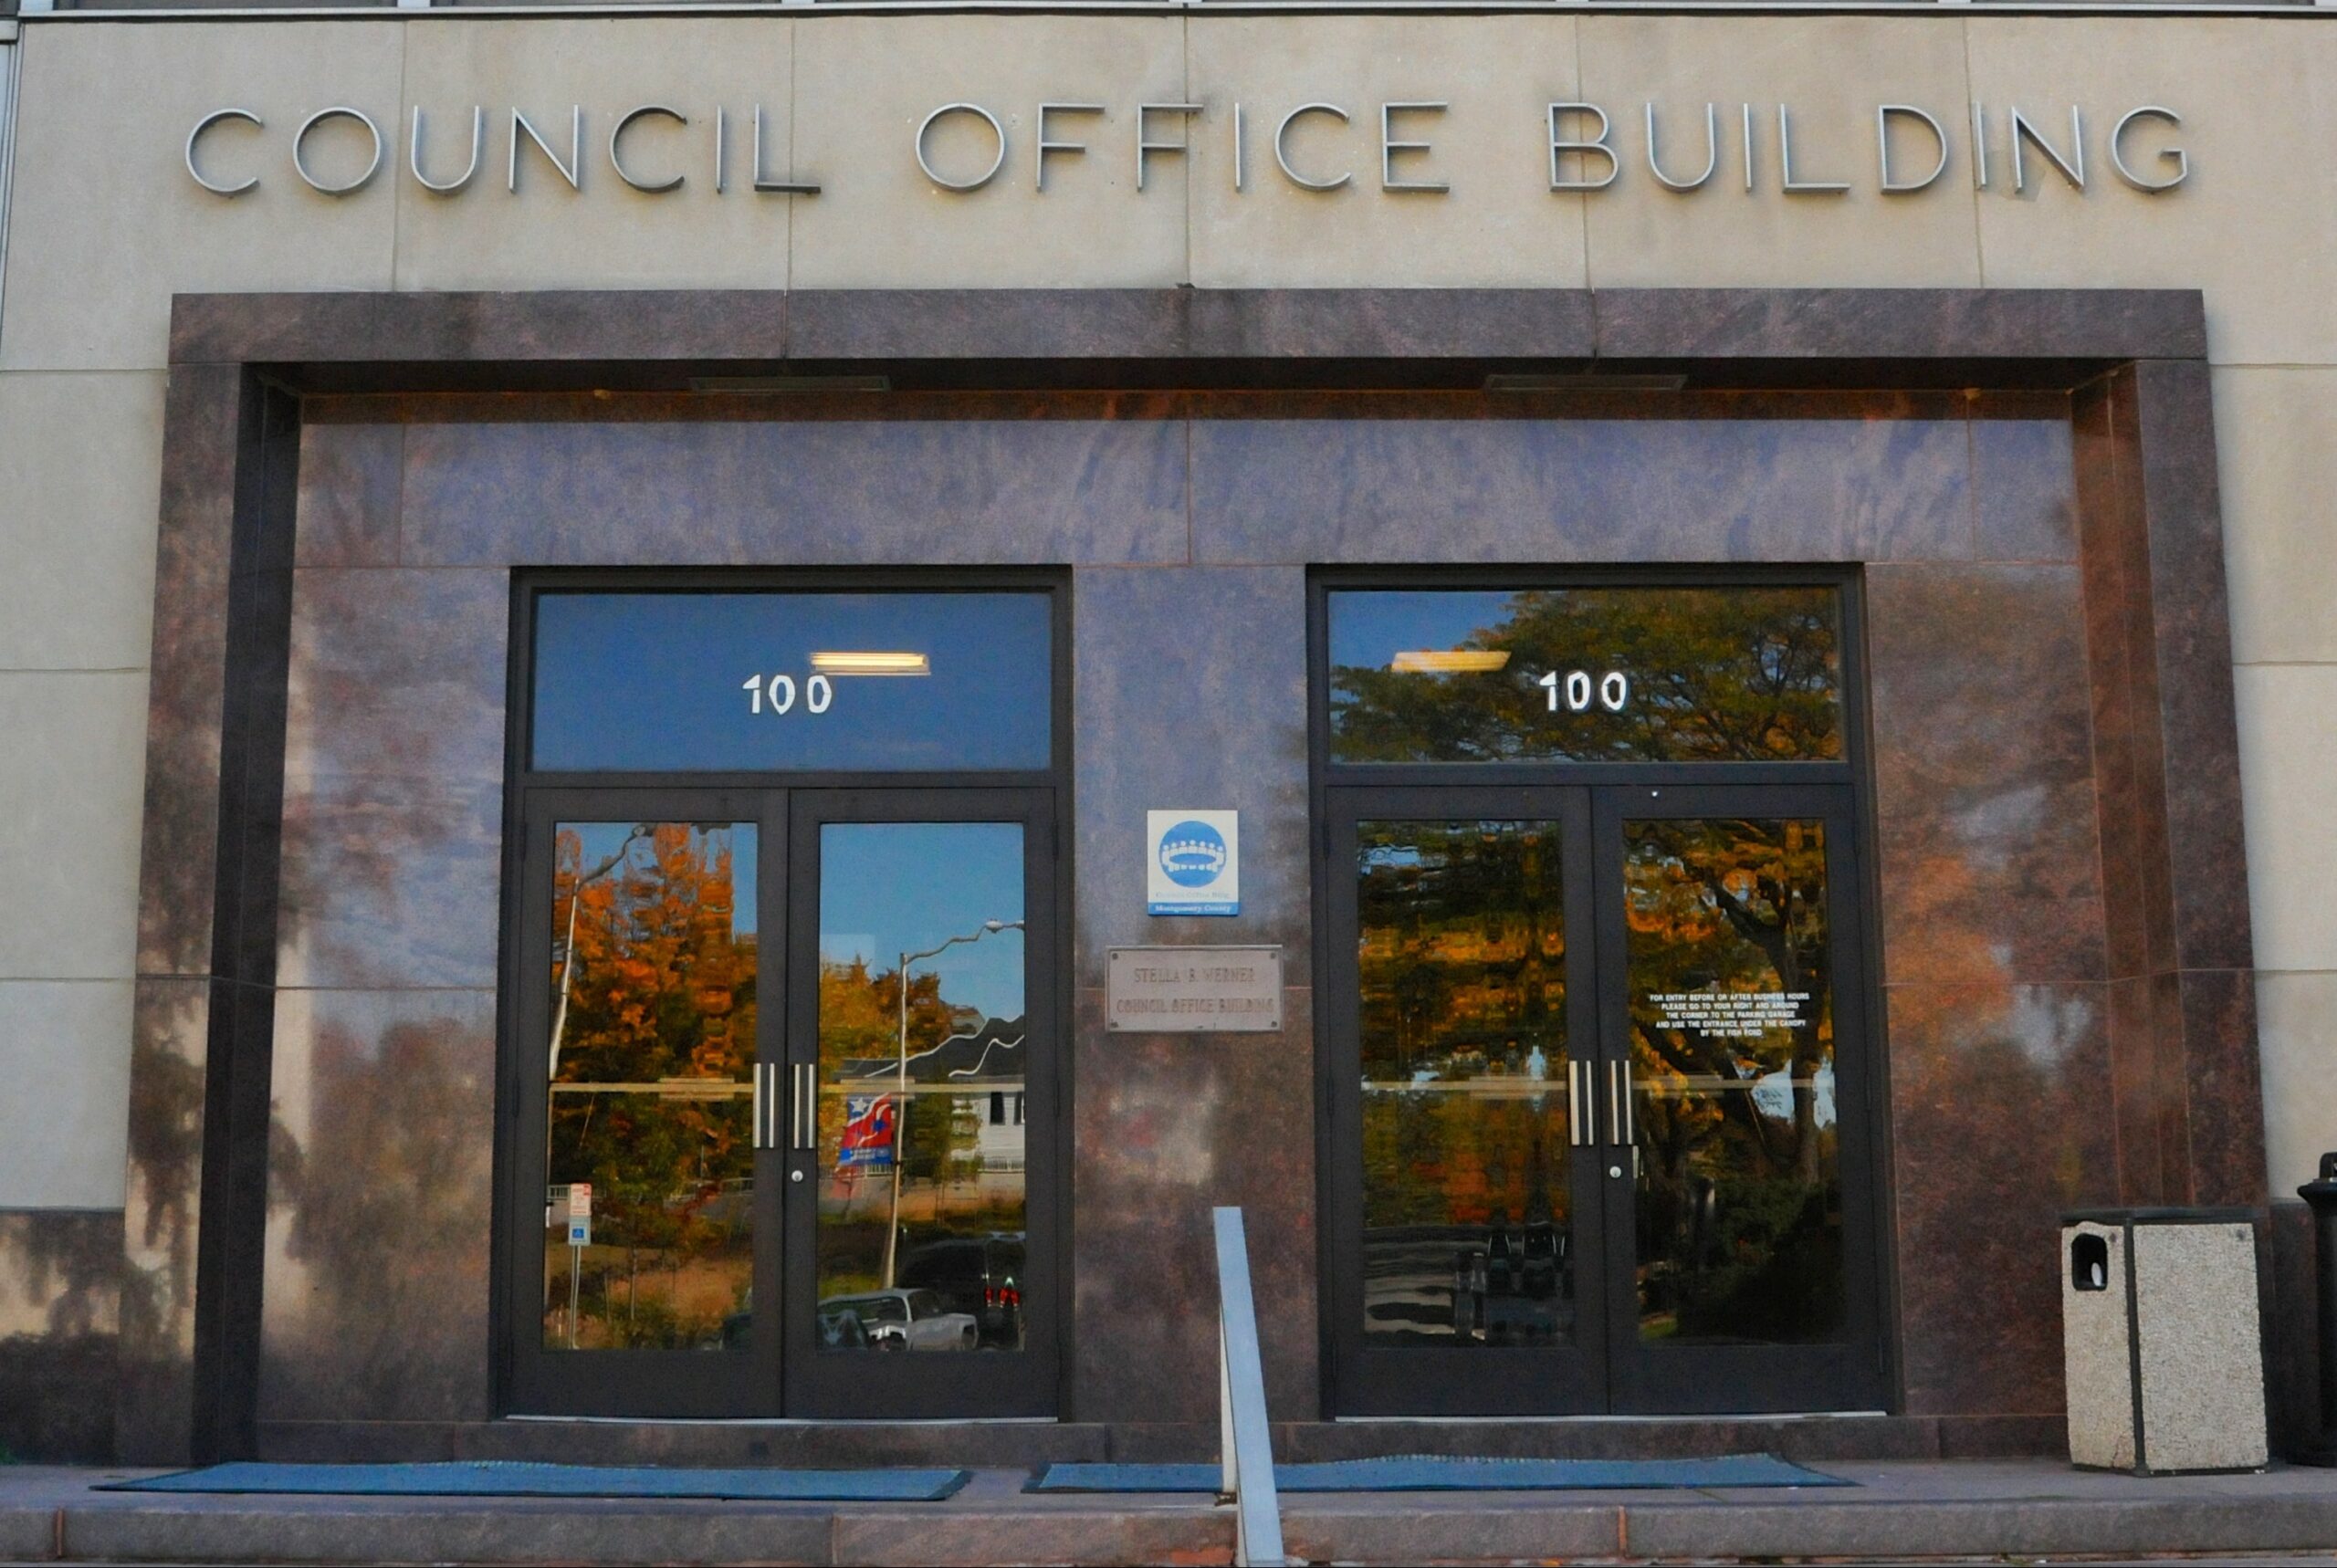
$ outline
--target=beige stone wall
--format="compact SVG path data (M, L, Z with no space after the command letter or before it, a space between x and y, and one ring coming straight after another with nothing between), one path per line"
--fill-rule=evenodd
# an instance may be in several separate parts
M2249 841L2261 998L2273 1186L2291 1187L2337 1138L2337 926L2325 900L2337 857L2337 599L2325 587L2337 421L2337 36L2327 16L2027 18L1945 7L1938 16L807 16L488 19L447 13L334 21L117 22L57 17L26 24L12 235L0 300L0 1068L46 1092L0 1101L0 1204L118 1202L147 619L168 296L185 289L643 287L1522 285L2199 286L2206 291L2223 467ZM384 172L353 195L321 196L294 179L288 138L303 117L332 103L365 109L387 135ZM1008 133L1001 172L976 193L939 190L908 153L922 115L959 99L990 107ZM1623 165L1615 187L1588 196L1547 190L1545 105L1578 97L1609 106ZM2102 139L2116 115L2143 102L2178 108L2194 172L2179 192L2144 196L2112 176ZM1873 105L1923 104L1954 133L1945 177L1912 196L1874 190ZM2030 153L2030 188L2012 191L2004 107L2019 102L2062 141L2072 100L2088 115L2088 188L2080 194ZM1639 104L1662 103L1666 168L1692 174L1703 159L1702 103L1718 102L1724 150L1713 183L1690 195L1661 190L1645 169ZM195 118L230 103L259 113L266 129L223 128L206 146L215 170L263 183L231 200L195 188L179 160ZM1398 125L1436 147L1398 172L1451 183L1445 194L1379 189L1379 104L1446 101ZM614 114L656 101L691 117L638 128L636 163L687 181L662 196L622 186L605 157ZM427 110L431 173L450 179L466 160L472 103L489 112L480 172L459 195L429 194L403 172L411 107ZM517 106L562 150L574 103L588 108L579 191L530 147L509 191L506 115ZM1155 157L1136 189L1136 105L1198 101L1187 154ZM1845 196L1779 193L1773 115L1790 101L1803 179L1850 178ZM1351 113L1303 117L1287 145L1302 172L1355 175L1332 192L1284 180L1268 144L1283 113L1317 100ZM1035 190L1036 107L1044 99L1106 106L1050 125L1088 151L1055 157ZM978 172L990 152L970 116L954 117L930 144L944 175ZM816 198L746 191L754 105L764 107L767 173L823 183ZM362 167L362 133L342 121L311 143L320 174ZM1965 106L1990 104L1993 188L1975 191ZM1758 110L1757 195L1744 192L1737 105ZM712 189L712 115L726 115L729 189ZM1231 104L1247 110L1245 188L1233 189Z

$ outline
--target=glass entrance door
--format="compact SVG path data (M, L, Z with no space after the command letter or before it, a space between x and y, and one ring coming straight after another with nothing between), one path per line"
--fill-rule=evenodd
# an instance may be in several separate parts
M759 1382L775 1386L779 1333L764 1312L779 1280L773 1159L763 1133L779 1036L764 1005L780 977L767 973L760 937L771 918L764 803L752 793L565 791L545 794L524 831L523 914L516 936L527 979L519 995L516 1035L532 1045L512 1099L515 1206L530 1244L510 1248L511 1374L519 1407L553 1413L603 1414L651 1399L681 1416L750 1415Z
M1352 791L1333 821L1333 932L1347 973L1331 1000L1331 1030L1351 1051L1335 1070L1330 1116L1349 1154L1334 1190L1333 1216L1350 1243L1336 1254L1335 1355L1356 1413L1511 1413L1600 1408L1604 1401L1603 1212L1589 1095L1597 1051L1588 816L1581 795L1542 791Z
M905 1418L1053 1415L1058 1394L1053 1185L1055 899L1050 791L1015 789L689 791L613 789L540 792L526 827L521 1038L541 1042L524 1063L510 1142L530 1245L514 1248L507 1285L514 1404L549 1414Z
M791 841L795 859L789 1048L791 1118L787 1139L787 1387L791 1412L840 1417L1045 1415L1056 1409L1051 1196L1044 1140L1030 1136L1054 1115L1051 903L1046 854L1053 837L1044 798L1028 790L805 791L795 795Z
M1601 936L1600 1031L1612 1092L1603 1150L1609 1224L1610 1397L1614 1409L1661 1413L1881 1408L1883 1394L1874 1284L1872 1183L1866 1114L1870 1060L1848 790L1832 787L1701 787L1598 790L1596 800Z
M791 580L751 573L529 573L513 626L526 676L514 689L498 1150L497 1402L512 1413L643 1418L804 1416L867 1419L1054 1416L1060 1408L1059 1115L1061 883L1054 811L1068 778L1067 586L1058 575L952 570L947 581Z
M1847 791L1830 786L1713 788L1347 789L1332 791L1330 910L1336 991L1331 1000L1334 1268L1329 1284L1340 1409L1356 1414L1672 1413L1876 1407L1881 1400L1863 1117L1865 1034L1856 976L1860 973Z

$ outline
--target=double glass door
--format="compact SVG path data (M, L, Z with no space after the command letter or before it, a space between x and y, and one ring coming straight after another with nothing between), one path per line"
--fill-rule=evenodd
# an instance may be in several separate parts
M1702 1413L1880 1407L1882 1399L1865 1113L1867 1055L1850 794L1846 785L1341 788L1328 789L1332 1197L1329 1311L1337 1406L1346 1414Z
M516 1038L534 1042L509 1095L513 1228L542 1239L506 1249L510 1406L525 1413L900 1418L1053 1414L1057 1379L1052 1155L1056 1054L1052 794L1037 789L535 789L527 800L516 936L522 970Z

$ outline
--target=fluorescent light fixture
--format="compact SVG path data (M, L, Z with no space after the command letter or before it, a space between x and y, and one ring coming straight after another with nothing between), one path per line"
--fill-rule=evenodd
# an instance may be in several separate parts
M1504 669L1511 657L1506 650L1452 649L1403 651L1395 653L1389 668L1396 673L1489 673Z
M930 674L928 655L915 652L854 651L847 652L813 652L809 660L813 670L831 675L875 676L925 676Z
M1647 374L1588 372L1585 373L1497 373L1487 375L1483 389L1490 392L1676 392L1683 389L1688 378L1683 374Z
M884 392L891 391L890 378L883 375L770 375L762 376L706 376L690 378L690 391L700 393L779 393Z

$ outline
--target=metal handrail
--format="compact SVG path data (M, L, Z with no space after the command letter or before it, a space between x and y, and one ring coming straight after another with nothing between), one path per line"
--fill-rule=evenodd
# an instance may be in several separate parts
M1221 1490L1234 1504L1237 1527L1234 1563L1239 1565L1285 1563L1253 1299L1242 1210L1237 1207L1219 1207L1212 1210L1220 1290L1220 1352Z

